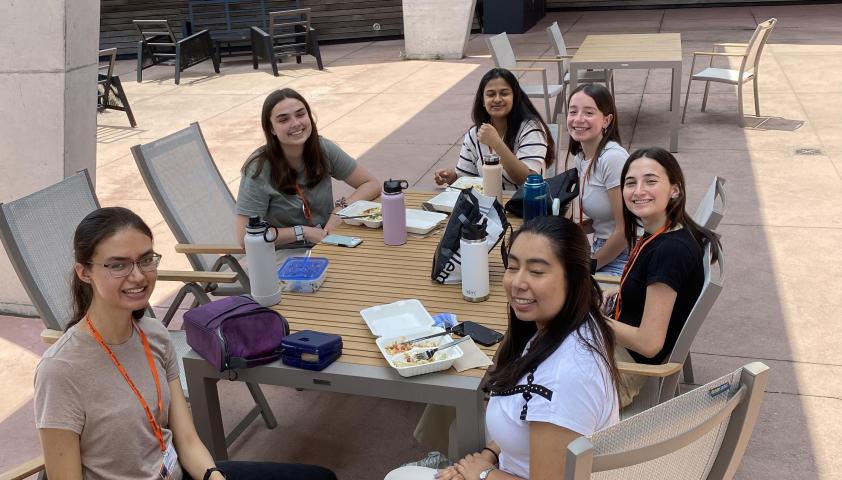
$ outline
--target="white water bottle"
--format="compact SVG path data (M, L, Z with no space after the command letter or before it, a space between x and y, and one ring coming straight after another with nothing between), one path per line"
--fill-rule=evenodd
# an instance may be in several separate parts
M486 241L486 232L487 218L481 224L467 224L463 226L460 242L461 276L463 299L470 302L481 302L487 300L490 292L489 279L488 249Z
M267 222L260 221L260 217L249 217L244 243L249 271L250 290L252 298L262 306L270 306L279 303L281 299L280 284L276 276L276 263L274 242L277 237L277 229L273 227L275 233L271 237L269 233L270 228Z

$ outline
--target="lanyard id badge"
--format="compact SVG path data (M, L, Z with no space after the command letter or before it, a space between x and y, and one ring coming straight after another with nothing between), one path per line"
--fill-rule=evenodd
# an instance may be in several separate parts
M169 441L166 449L163 453L163 459L159 477L162 480L176 480L175 473L178 463L178 458L172 442Z

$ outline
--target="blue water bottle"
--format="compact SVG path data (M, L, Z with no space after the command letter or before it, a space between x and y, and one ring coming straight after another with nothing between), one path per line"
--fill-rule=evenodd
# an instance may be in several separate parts
M547 215L548 195L548 185L540 174L530 174L527 179L523 187L524 197L524 223L534 218Z

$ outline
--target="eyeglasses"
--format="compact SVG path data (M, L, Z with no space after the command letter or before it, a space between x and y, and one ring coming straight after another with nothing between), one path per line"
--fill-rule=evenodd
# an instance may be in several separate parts
M116 261L108 264L104 264L93 262L87 262L88 264L101 266L107 269L112 277L117 278L125 277L130 275L136 265L141 272L152 272L156 271L162 257L160 254L154 254L143 257L137 261Z

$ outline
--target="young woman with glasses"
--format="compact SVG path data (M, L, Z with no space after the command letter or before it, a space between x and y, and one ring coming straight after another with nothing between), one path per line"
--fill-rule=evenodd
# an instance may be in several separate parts
M73 314L64 334L43 356L35 371L35 411L48 477L67 480L130 479L289 479L336 480L333 472L317 466L248 462L215 462L197 435L180 383L178 357L167 330L160 321L144 315L157 278L157 267L161 257L154 251L151 231L141 218L123 207L100 208L85 217L77 228L74 238L75 267L72 279Z
M381 184L376 178L334 143L320 136L309 105L299 93L289 87L269 93L262 107L261 121L266 143L250 155L243 167L236 207L236 234L242 243L249 216L260 216L271 225L280 228L276 245L309 246L320 242L323 237L342 222L341 218L333 214L356 200L372 200L380 194ZM331 178L343 181L355 190L350 195L334 201Z

